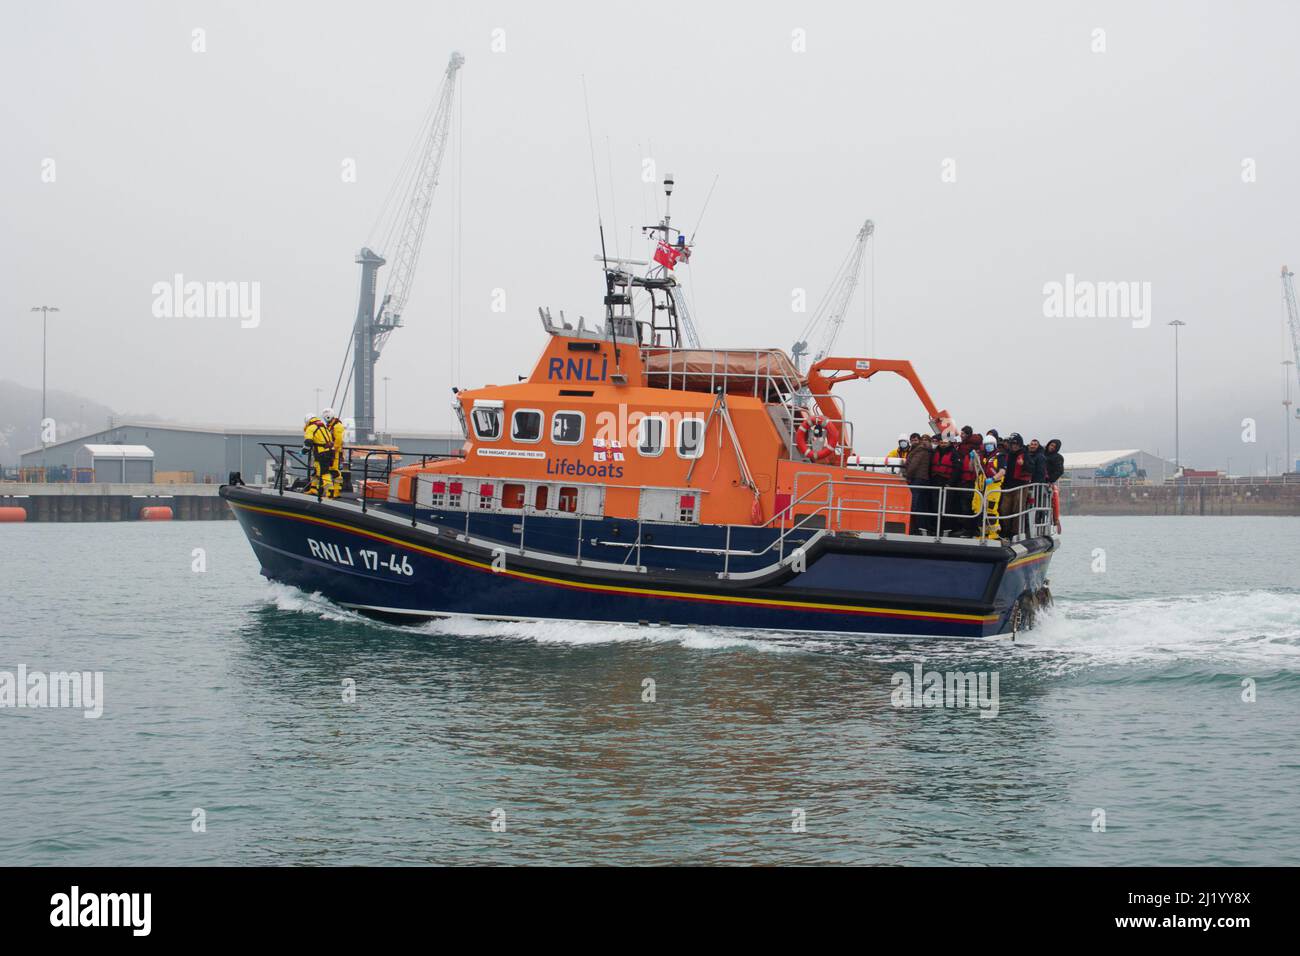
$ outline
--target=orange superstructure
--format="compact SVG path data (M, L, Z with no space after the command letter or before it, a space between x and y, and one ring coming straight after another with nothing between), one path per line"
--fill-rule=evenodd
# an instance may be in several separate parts
M859 531L906 530L911 495L898 476L864 473L846 464L852 454L850 422L840 424L841 441L827 462L801 457L794 436L809 391L825 417L841 422L843 410L829 394L834 381L891 370L911 380L933 421L947 421L947 415L935 409L908 363L853 359L825 360L804 380L782 350L703 350L641 344L643 330L632 324L626 339L552 326L543 318L551 337L527 381L460 391L456 397L467 432L462 458L397 469L396 497L409 501L416 475L432 495L479 495L487 509L569 512L576 510L603 517L672 520L705 524L764 524L842 504L841 529ZM808 492L828 479L847 484L836 488L836 502ZM828 379L823 370L844 367L850 374Z

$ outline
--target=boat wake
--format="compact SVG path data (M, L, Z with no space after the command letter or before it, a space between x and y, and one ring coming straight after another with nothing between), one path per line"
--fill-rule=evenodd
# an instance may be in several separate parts
M575 646L644 643L676 644L688 650L712 651L743 650L767 653L830 653L881 662L912 661L919 654L967 659L1025 656L1062 673L1117 665L1224 664L1300 673L1300 592L1269 590L1238 591L1169 597L1078 601L1062 600L1041 616L1037 627L1012 644L1006 639L947 641L874 638L667 626L643 626L574 621L498 621L461 617L439 618L412 625L387 624L335 605L318 593L309 594L287 585L267 584L267 603L279 610L315 616L325 621L441 638L516 641Z
M1061 601L1039 621L1039 626L1023 638L1022 645L1034 652L1054 651L1094 665L1187 662L1218 663L1300 671L1300 591L1248 590L1153 598L1076 601Z
M335 604L318 592L308 593L289 585L269 581L266 585L266 603L277 610L314 616L326 621L354 624L408 634L423 634L436 637L526 641L545 644L590 645L646 642L675 643L692 650L719 650L746 648L769 652L789 652L800 650L808 635L786 635L724 630L711 631L688 627L666 626L645 626L611 623L572 621L495 621L462 616L450 616L407 625L392 624L374 619Z
M775 640L749 631L709 630L678 626L643 626L613 623L569 621L495 621L461 617L451 617L430 621L417 626L418 630L431 635L532 641L543 644L589 645L631 643L674 643L691 650L750 649L771 652L788 652L800 649L777 635Z

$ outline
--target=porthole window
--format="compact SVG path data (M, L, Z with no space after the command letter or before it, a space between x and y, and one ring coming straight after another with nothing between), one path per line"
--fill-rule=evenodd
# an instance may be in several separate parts
M703 451L704 420L697 418L685 418L678 423L677 436L677 453L679 457L686 459L692 459L700 457Z
M543 412L532 409L519 409L514 412L512 418L512 441L526 443L534 443L540 441L541 437L543 418Z
M581 443L583 437L585 418L582 412L574 411L558 411L553 414L551 436L552 441L558 444L572 445Z
M644 457L657 457L662 453L666 428L666 424L664 418L650 417L643 417L638 424L638 453Z

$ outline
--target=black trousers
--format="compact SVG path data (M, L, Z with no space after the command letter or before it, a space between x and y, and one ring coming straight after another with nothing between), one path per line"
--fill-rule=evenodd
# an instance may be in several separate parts
M945 494L943 529L952 533L961 532L973 535L978 530L979 520L977 516L972 517L972 506L973 484L960 482L948 486Z
M910 486L912 501L911 509L913 513L911 523L911 532L915 534L933 535L935 530L937 518L936 514L939 496L938 487L928 483L918 483Z

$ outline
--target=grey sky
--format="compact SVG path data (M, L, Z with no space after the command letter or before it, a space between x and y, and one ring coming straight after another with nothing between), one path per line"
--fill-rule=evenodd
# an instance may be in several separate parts
M789 347L806 317L790 311L795 287L816 303L864 217L875 219L876 355L913 359L934 396L962 422L1066 439L1068 449L1140 446L1172 456L1172 333L1165 322L1183 319L1183 458L1196 466L1259 470L1283 451L1281 263L1300 266L1300 132L1294 119L1300 8L1288 3L969 4L51 3L12 6L0 39L3 210L0 377L40 386L40 328L29 306L52 303L49 383L119 409L193 421L293 424L313 405L315 387L332 388L355 309L357 268L353 263L454 48L462 50L463 139L451 143L405 328L393 335L378 374L390 376L393 428L446 429L450 384L506 383L527 372L544 342L535 307L600 315L595 214L580 76L587 76L609 245L654 216L657 192L639 180L643 155L676 175L675 220L693 225L714 175L720 177L685 276L708 345ZM151 286L178 273L188 280L261 282L261 326L242 330L237 319L155 319ZM1153 320L1044 318L1042 286L1070 273L1082 280L1151 282ZM922 423L900 382L845 391L864 451ZM463 160L459 335L451 292L456 158ZM865 355L866 296L859 293L836 351ZM1258 420L1258 444L1241 443L1241 420ZM191 52L193 28L206 30L206 53ZM507 312L489 311L495 288L506 290ZM41 182L44 159L56 160L57 181ZM357 182L340 177L345 158L357 160ZM1256 161L1257 182L1241 181L1245 158ZM806 52L792 51L793 30L806 30ZM1105 29L1106 52L1093 53L1095 27ZM956 182L940 179L946 158L955 160ZM505 52L492 52L493 29L504 30Z

